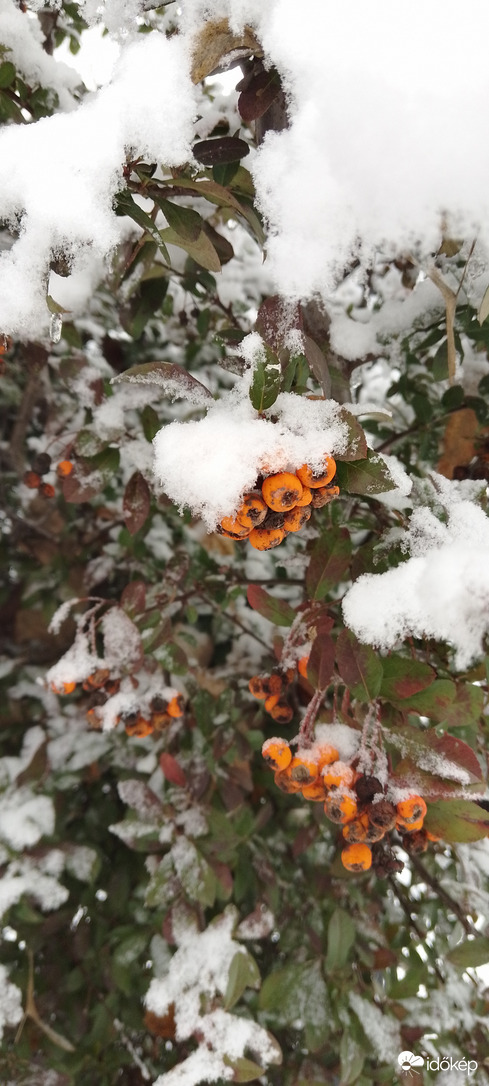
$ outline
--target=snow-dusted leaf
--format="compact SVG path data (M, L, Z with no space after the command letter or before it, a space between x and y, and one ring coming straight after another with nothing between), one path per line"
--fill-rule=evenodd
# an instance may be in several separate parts
M349 461L356 461L368 457L368 450L365 433L361 425L356 417L344 407L341 407L338 413L338 417L348 427L348 442L346 450L339 454L335 454L335 459L340 462Z
M122 607L132 619L135 615L140 615L145 611L146 601L146 586L144 582L140 580L135 580L126 585L122 593L120 602Z
M249 394L251 402L256 411L261 412L273 406L280 391L281 383L281 366L277 357L268 346L264 344L265 359L260 358L256 361Z
M141 472L135 471L128 481L125 488L123 498L123 511L124 521L127 528L132 536L143 527L146 521L150 511L150 493L148 484Z
M375 497L376 494L387 492L396 488L396 484L391 475L385 461L382 456L368 449L367 458L338 464L336 481L341 489L353 494Z
M172 399L184 398L197 405L207 406L212 399L210 391L179 364L160 361L154 361L134 366L120 374L112 380L112 385L125 382L158 386Z
M352 1086L357 1080L363 1068L366 1057L366 1053L362 1047L347 1031L343 1031L340 1046L341 1080L341 1086Z
M249 1059L242 1057L232 1060L224 1055L223 1061L225 1065L233 1070L233 1076L231 1081L235 1083L243 1083L255 1081L259 1077L264 1074L264 1068Z

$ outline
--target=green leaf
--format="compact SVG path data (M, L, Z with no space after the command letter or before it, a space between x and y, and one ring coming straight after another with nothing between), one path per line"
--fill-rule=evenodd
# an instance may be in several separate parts
M314 1052L323 1045L331 1028L331 1011L329 1006L328 991L322 974L320 961L316 959L312 962L294 963L272 973L263 982L258 1001L259 1007L278 1026L293 1026L297 1019L304 1020L306 1046Z
M339 673L354 698L362 702L370 702L378 696L381 686L383 675L383 666L380 658L369 645L361 644L351 630L343 629L338 637L336 651L336 659Z
M244 1057L240 1057L236 1059L232 1060L228 1057L224 1055L223 1062L232 1069L234 1073L231 1081L235 1083L242 1083L254 1081L264 1074L264 1069L254 1062Z
M475 841L489 835L489 813L482 808L475 802L467 800L448 799L450 800L438 800L429 804L427 814L424 821L424 825L427 830L449 842L468 842Z
M120 216L127 215L147 232L153 239L163 254L168 264L170 264L170 259L169 254L160 232L151 218L136 202L129 191L123 190L116 195L114 203L115 213Z
M489 315L489 285L485 291L478 312L477 317L480 325L482 325Z
M367 459L357 460L350 463L339 463L337 470L337 481L341 490L345 490L350 493L373 497L377 494L389 491L396 488L396 483L392 478L386 463L380 454L375 453L368 449Z
M163 212L169 226L182 240L189 242L196 242L203 228L204 221L200 215L193 209L178 205L164 198L157 196L155 199L158 205Z
M443 721L447 729L462 727L472 724L477 724L484 715L485 703L485 695L481 687L468 683L457 686L455 698L447 708Z
M407 713L413 711L427 717L436 722L444 722L447 728L451 726L447 723L451 708L457 693L456 685L449 679L435 679L427 688L409 696L405 701L396 701L395 698L390 699Z
M259 989L261 981L260 973L256 961L248 951L244 948L237 951L232 960L229 971L227 987L224 998L224 1008L229 1011L238 1001L247 987Z
M265 359L260 358L255 364L253 376L249 394L252 405L259 413L271 407L276 400L281 388L281 366L277 357L265 343L263 347Z
M53 314L65 314L71 311L66 309L54 300L51 295L47 294L46 297L46 303L49 311Z
M141 414L141 419L144 435L148 442L152 442L154 437L161 427L160 421L156 412L151 405L147 404L144 408Z
M489 937L477 936L473 938L465 940L446 954L446 958L458 969L464 970L468 968L476 968L488 962L489 962Z
M342 580L349 567L351 555L351 539L347 529L339 526L333 526L317 540L314 546L308 568L306 572L306 582L307 590L311 598L315 600L321 600Z
M366 1054L362 1047L351 1037L348 1032L344 1031L341 1038L340 1047L341 1081L341 1086L352 1086L357 1080L363 1068L366 1057Z
M383 677L379 695L389 701L397 702L409 699L414 695L430 686L436 678L436 673L433 668L421 661L408 657L392 654L382 659Z
M251 607L269 621L276 625L290 627L297 616L294 609L284 600L274 597L259 585L249 585L247 591L247 596L248 602Z
M340 908L335 908L328 925L328 933L327 952L325 965L327 972L345 966L356 935L355 925L346 911Z
M169 227L161 231L161 237L165 245L171 244L183 249L198 265L211 272L217 272L221 271L221 264L217 251L205 232L202 229L196 240L188 240L184 238L172 228Z
M14 64L8 61L0 64L0 88L5 88L11 85L16 76L16 70Z

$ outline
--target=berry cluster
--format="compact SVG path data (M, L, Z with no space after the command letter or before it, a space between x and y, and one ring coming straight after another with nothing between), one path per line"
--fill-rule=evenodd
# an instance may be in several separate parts
M52 463L51 458L48 453L39 453L33 458L31 469L25 472L23 478L24 484L30 489L37 490L40 495L45 498L53 498L55 495L55 487L50 483L43 481L42 477L48 474L51 470ZM74 466L71 460L66 459L61 461L57 464L56 471L57 476L61 479L67 477L72 473Z
M256 699L264 701L264 708L277 723L284 724L289 723L293 716L293 709L287 696L287 689L296 678L296 667L291 667L284 671L278 668L274 669L271 675L253 675L248 684L250 692ZM307 679L307 668L308 656L304 656L298 661L297 669L302 676Z
M175 720L182 717L184 713L184 702L181 694L176 693L166 698L158 694L151 697L144 709L124 709L116 716L116 723L122 723L128 736L146 737L155 731L162 731ZM98 729L102 726L102 717L101 710L108 700L119 693L122 681L118 678L111 678L109 668L98 668L87 677L82 684L82 690L90 694L86 715L87 720L91 727ZM77 684L74 680L51 684L51 688L57 695L70 695L76 688ZM138 685L138 681L133 675L130 681L135 690Z
M426 849L428 841L439 839L422 828L427 808L422 796L413 794L395 804L385 797L383 786L377 778L358 772L354 765L341 761L338 750L331 744L320 743L293 754L286 740L274 737L263 743L262 753L268 765L274 772L275 784L286 793L301 793L306 800L323 803L325 813L330 821L340 826L344 843L340 858L345 868L354 872L368 871L375 859L374 867L378 874L382 874L402 869L402 863L381 850L374 856L372 848L394 829L399 833L403 847L409 852L420 852Z
M270 474L265 468L258 478L254 489L243 496L242 503L235 515L223 517L218 528L220 534L237 541L247 539L256 550L268 550L278 546L289 533L298 531L310 520L312 508L321 508L339 495L339 487L329 485L336 472L336 463L332 457L324 456L323 470L316 472L305 463L294 472L286 471Z

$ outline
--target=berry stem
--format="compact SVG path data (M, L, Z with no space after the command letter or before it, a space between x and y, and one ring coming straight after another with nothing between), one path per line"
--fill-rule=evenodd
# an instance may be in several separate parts
M313 744L314 736L314 728L316 717L324 697L325 691L321 689L316 691L310 701L308 706L297 736L293 742L297 742L299 747L307 747Z

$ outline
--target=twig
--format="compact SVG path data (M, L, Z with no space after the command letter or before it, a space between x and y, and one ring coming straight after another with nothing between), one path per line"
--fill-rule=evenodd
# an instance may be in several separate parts
M447 891L443 888L438 880L430 874L420 859L415 855L411 853L410 860L413 866L421 877L445 903L449 907L459 920L467 934L477 934L476 928L467 918L463 910Z
M18 1043L24 1026L28 1018L31 1018L35 1023L55 1045L67 1052L76 1052L75 1047L63 1036L43 1021L39 1015L34 998L34 979L33 956L32 950L27 950L29 964L28 969L28 977L26 995L26 1002L24 1014L15 1037L15 1043Z
M388 874L387 879L408 921L409 925L418 937L420 943L424 944L426 934L419 927L412 914L411 903L398 883L392 875ZM442 984L446 982L435 960L431 962L435 974Z

